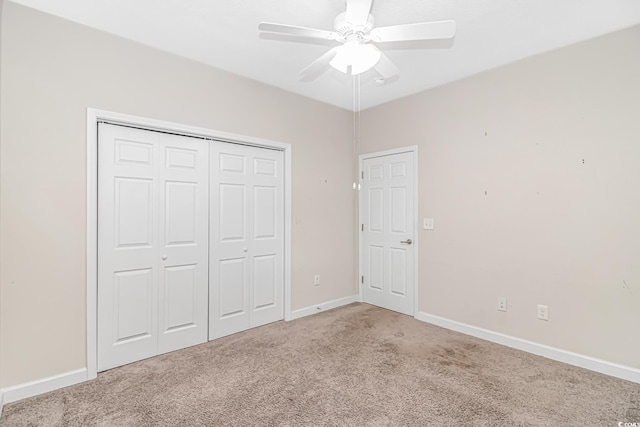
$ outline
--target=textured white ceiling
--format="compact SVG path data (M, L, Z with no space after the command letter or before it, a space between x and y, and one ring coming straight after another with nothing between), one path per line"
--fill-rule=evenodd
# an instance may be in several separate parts
M261 39L257 28L261 20L331 30L334 17L345 10L344 0L12 0L18 3L192 59L311 98L347 109L354 109L352 78L332 69L312 82L300 82L299 71L328 50L328 46L290 41ZM373 0L372 12L379 26L452 19L457 22L457 34L452 43L419 42L384 44L379 45L400 70L400 79L381 87L374 86L375 70L362 74L360 108L364 109L530 56L635 25L640 24L640 0Z

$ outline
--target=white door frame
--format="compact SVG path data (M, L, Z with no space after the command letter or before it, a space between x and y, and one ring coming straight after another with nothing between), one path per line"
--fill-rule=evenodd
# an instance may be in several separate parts
M93 379L97 377L97 232L98 199L97 184L98 160L98 122L103 121L157 131L161 131L225 142L279 150L284 151L284 222L284 320L291 320L291 157L291 144L213 130L97 109L87 108L87 209L86 274L87 372L87 379Z
M413 315L414 319L418 313L418 247L419 249L418 205L418 145L370 153L359 155L359 169L358 174L360 183L359 188L362 186L363 168L364 160L374 158L410 152L413 153L414 161L414 191L413 234L414 238L413 267L414 271L413 278L414 298ZM363 287L362 278L364 274L363 269L363 235L361 226L364 222L363 215L363 200L362 192L359 192L359 204L358 202L359 212L358 216L359 222L358 226L359 246L359 273L358 278L359 302L363 302Z

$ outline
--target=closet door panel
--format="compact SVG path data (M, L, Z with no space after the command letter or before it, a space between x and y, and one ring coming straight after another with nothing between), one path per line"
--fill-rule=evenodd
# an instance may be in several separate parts
M284 195L283 152L272 150L254 148L251 153L252 161L252 223L252 300L251 326L255 327L283 319L284 265Z
M158 222L158 179L156 171L160 157L159 134L111 125L99 124L98 227L98 370L101 371L155 355L158 350L158 331L157 326L158 304L157 279L159 266L157 256L158 238L156 230Z
M161 243L159 249L159 261L162 270L159 279L159 353L169 352L208 341L208 266L209 164L208 141L175 135L163 134L161 138L162 148L159 174L162 187L160 194L160 225Z
M249 328L250 323L249 312L249 287L250 283L249 248L249 231L250 202L248 194L247 164L248 160L246 151L243 146L213 142L211 146L210 162L211 166L210 179L211 196L210 203L210 257L209 310L209 340L232 334Z
M278 151L223 143L214 143L211 147L211 177L210 258L211 279L210 284L210 317L209 338L213 339L282 319L283 313L284 264L283 259L284 235L284 203L283 194L284 178L282 174L283 153Z
M108 124L99 124L98 219L98 370L103 370L206 341L208 329L208 171L209 167L208 144L204 140Z

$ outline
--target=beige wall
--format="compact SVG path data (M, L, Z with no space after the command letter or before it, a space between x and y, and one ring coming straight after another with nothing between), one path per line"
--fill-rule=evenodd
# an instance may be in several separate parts
M2 39L3 41L2 32L2 20L4 5L4 0L0 0L0 98L2 90L1 88L2 74ZM0 286L0 352L3 347L2 330L2 317L1 313L2 301L2 291ZM3 374L2 365L0 362L0 388L3 380ZM0 131L2 128L2 106L0 102ZM0 196L0 224L1 222L2 202ZM2 393L0 390L0 408L3 401ZM0 152L0 178L2 174L1 163L1 149ZM0 254L0 272L2 271L2 259ZM0 227L0 243L2 240L2 230ZM0 246L0 253L1 255L1 244ZM1 181L0 183L0 189L1 187Z
M0 223L1 234L0 314L2 346L0 350L1 388L85 367L86 113L87 107L102 109L285 142L292 144L293 191L293 259L292 296L294 309L356 294L354 196L352 181L351 113L221 71L7 2L2 19L0 103L2 127L0 135L1 176ZM322 274L322 285L313 287L313 274Z
M539 56L362 112L362 153L416 144L419 148L419 217L435 217L435 231L420 231L419 264L419 311L600 359L640 368L640 185L640 27L636 27ZM549 322L536 320L537 303L549 305ZM508 313L496 311L499 296L508 297Z

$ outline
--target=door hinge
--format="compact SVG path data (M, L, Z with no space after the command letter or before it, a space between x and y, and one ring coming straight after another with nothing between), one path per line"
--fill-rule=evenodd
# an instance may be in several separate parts
M361 175L361 179L364 179L364 173L362 170Z
M364 284L364 276L361 276L361 283Z
M362 224L361 227L361 231L364 231L364 224Z

